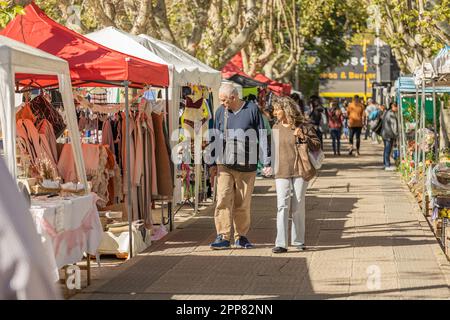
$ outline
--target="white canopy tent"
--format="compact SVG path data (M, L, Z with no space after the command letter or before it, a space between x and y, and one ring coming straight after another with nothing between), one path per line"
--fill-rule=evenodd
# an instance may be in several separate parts
M170 89L169 93L171 98L169 104L171 110L174 110L170 118L169 129L171 133L176 126L173 124L178 124L179 110L182 87L188 84L202 85L210 88L213 95L213 112L215 112L219 106L219 89L221 85L222 77L221 72L210 67L200 61L172 44L141 34L139 36L141 44L165 60L165 61L174 65L175 69L171 76ZM194 209L196 214L198 212L199 200L199 191L201 171L201 138L199 137L194 137L195 149L195 202ZM177 202L181 200L181 182L175 175L174 201ZM178 142L171 142L172 147Z
M222 79L220 72L206 65L175 46L171 44L158 40L146 35L132 35L119 30L113 27L108 27L101 30L85 35L90 39L115 50L147 60L168 65L169 69L169 126L169 136L171 136L173 131L178 128L179 118L179 110L182 87L191 84L202 85L210 88L213 94L214 110L217 109L219 101L218 94ZM174 179L175 179L174 202L181 200L181 185L175 174ZM171 146L174 147L179 141L171 141ZM196 179L196 186L200 182Z
M436 73L436 83L437 85L446 86L450 86L450 46L446 45L437 55L433 60L433 67Z
M147 60L164 64L169 66L170 81L169 92L169 107L171 112L169 120L169 128L170 132L177 127L179 115L179 106L182 86L186 86L188 83L207 86L212 89L214 98L214 104L218 106L218 93L221 83L221 73L204 64L195 58L173 45L150 37L146 35L132 35L119 30L113 27L109 27L86 35L86 37L112 49Z
M16 178L16 120L15 95L16 73L35 75L53 75L58 77L59 86L65 110L65 119L66 119L74 155L76 168L80 182L84 184L86 191L88 187L81 147L73 96L69 67L67 61L59 58L40 50L8 38L0 35L0 121L4 136L5 161L12 176Z
M428 62L423 62L422 65L416 68L413 75L414 81L416 86L421 86L423 81L428 82L432 80L435 76L436 74L432 64Z
M450 74L450 46L447 45L440 51L434 59L433 62L433 66L435 70L438 75L449 74Z

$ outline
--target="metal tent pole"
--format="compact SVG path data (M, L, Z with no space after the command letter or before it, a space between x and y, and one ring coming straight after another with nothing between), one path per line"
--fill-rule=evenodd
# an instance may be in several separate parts
M194 194L195 192L194 207L195 215L197 215L199 210L199 192L201 181L201 145L202 141L201 130L201 122L196 121L194 125L194 161L195 175L195 179Z
M169 114L170 109L169 106L169 88L165 86L166 113L166 121L167 135L169 136L165 137L169 140L167 142L170 147L171 147L171 143L170 141L174 125L172 122L171 114ZM173 198L168 200L167 206L169 225L169 230L172 231L173 227L172 204ZM175 164L172 163L171 167L172 179L172 186L174 187L175 168ZM170 159L172 159L171 154L172 156L171 150L168 150Z
M426 159L426 155L425 148L423 148L422 153L422 160L423 166L422 164L423 172L423 182L422 203L422 211L425 216L426 216L427 212L426 193L426 176L427 170ZM421 103L422 125L422 130L421 139L422 145L424 144L425 136L426 121L425 102L425 76L422 80L422 99ZM423 64L422 66L422 72L423 70Z
M435 154L435 160L438 161L439 159L439 148L438 139L439 135L437 129L437 125L436 108L437 108L436 104L436 100L435 83L434 78L432 81L433 94L432 92L433 102L433 124L435 136L434 150Z
M416 89L415 108L415 143L416 141L415 148L415 156L414 161L415 167L414 165L415 173L415 177L417 180L418 174L418 142L417 144L418 138L418 129L420 128L419 115L419 100L418 88L416 84Z
M127 178L127 208L129 227L129 257L132 258L133 256L133 241L132 226L132 213L131 190L131 175L130 168L131 170L130 145L130 141L131 137L128 133L130 126L130 117L129 98L128 93L129 95L129 82L125 80L124 84L125 90L125 102L126 124L126 162L127 168L126 172Z
M400 92L399 95L399 103L400 123L400 149L399 147L400 155L400 167L402 167L402 163L405 158L406 160L406 151L404 141L405 134L404 129L404 123L402 105L402 96Z

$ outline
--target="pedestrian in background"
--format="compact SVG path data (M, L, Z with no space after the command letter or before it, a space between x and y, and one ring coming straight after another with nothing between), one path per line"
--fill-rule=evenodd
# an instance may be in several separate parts
M370 135L372 142L372 143L376 143L376 135L373 131L371 127L370 116L372 113L378 110L377 104L372 100L374 99L369 98L368 100L368 104L365 110L366 126L365 136L364 140L367 140Z
M330 108L327 113L330 132L332 140L332 144L334 155L341 155L340 150L340 144L343 125L344 117L340 108L337 102L332 102Z
M308 157L308 150L315 151L320 150L321 146L320 141L314 128L298 111L294 103L291 99L283 97L276 100L274 104L274 115L277 121L273 128L272 135L273 152L272 157L272 168L267 169L266 174L271 174L271 170L275 175L275 179L277 195L277 236L273 253L282 253L288 251L289 209L292 208L292 215L291 244L301 251L305 250L305 196L308 185L308 181L313 178L316 173L315 169L311 164Z
M348 116L349 134L349 140L350 146L349 151L349 155L352 155L354 150L353 145L355 136L356 138L356 156L360 155L361 134L365 118L364 105L360 101L359 95L355 95L352 102L349 105L347 111Z
M386 171L391 171L395 170L395 167L391 166L390 159L393 147L398 137L398 121L397 116L398 108L396 102L391 102L388 110L384 114L382 120L382 124L381 135L383 139L384 145L383 161L384 165Z
M298 111L303 115L307 114L306 113L305 103L304 102L300 95L297 93L293 93L292 95L291 93L291 98L295 101Z
M317 132L317 135L321 143L321 147L323 150L323 134L321 126L323 122L323 117L327 118L326 117L325 114L325 110L322 106L320 102L320 98L316 95L314 95L310 97L310 100L311 112L309 115L310 121L313 125Z

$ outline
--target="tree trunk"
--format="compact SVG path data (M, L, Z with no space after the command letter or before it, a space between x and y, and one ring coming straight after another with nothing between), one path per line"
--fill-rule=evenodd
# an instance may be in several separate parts
M246 11L244 17L244 25L239 33L227 47L224 51L219 58L218 65L219 69L222 69L229 60L246 45L250 38L253 34L257 27L259 22L258 15L258 10L256 5L255 0L246 0Z

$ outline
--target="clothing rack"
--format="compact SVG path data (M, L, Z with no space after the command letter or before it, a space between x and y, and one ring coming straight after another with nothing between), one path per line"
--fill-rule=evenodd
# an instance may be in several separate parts
M125 103L118 105L123 107L121 111L125 111L125 124L126 128L130 128L130 113L139 111L139 105L135 104L136 100L142 96L143 92L150 89L149 85L140 92L130 101L129 96L130 83L125 80L122 84L125 90ZM126 170L126 176L124 180L127 186L127 192L126 203L128 216L129 232L129 258L132 258L134 254L133 247L132 218L132 212L131 185L131 174L130 170ZM152 202L155 203L161 201L162 219L162 223L165 225L169 224L170 232L173 228L172 203L171 199L153 199ZM126 138L126 159L127 163L130 163L130 143L129 138L128 134ZM166 97L166 113L168 116L168 89L165 87ZM164 218L164 212L165 202L167 202L167 207L168 215L167 222ZM107 114L112 114L109 112L99 112L97 109L96 113ZM110 84L119 85L116 83L112 83ZM148 208L151 206L147 205L145 206ZM165 122L167 126L167 118Z

